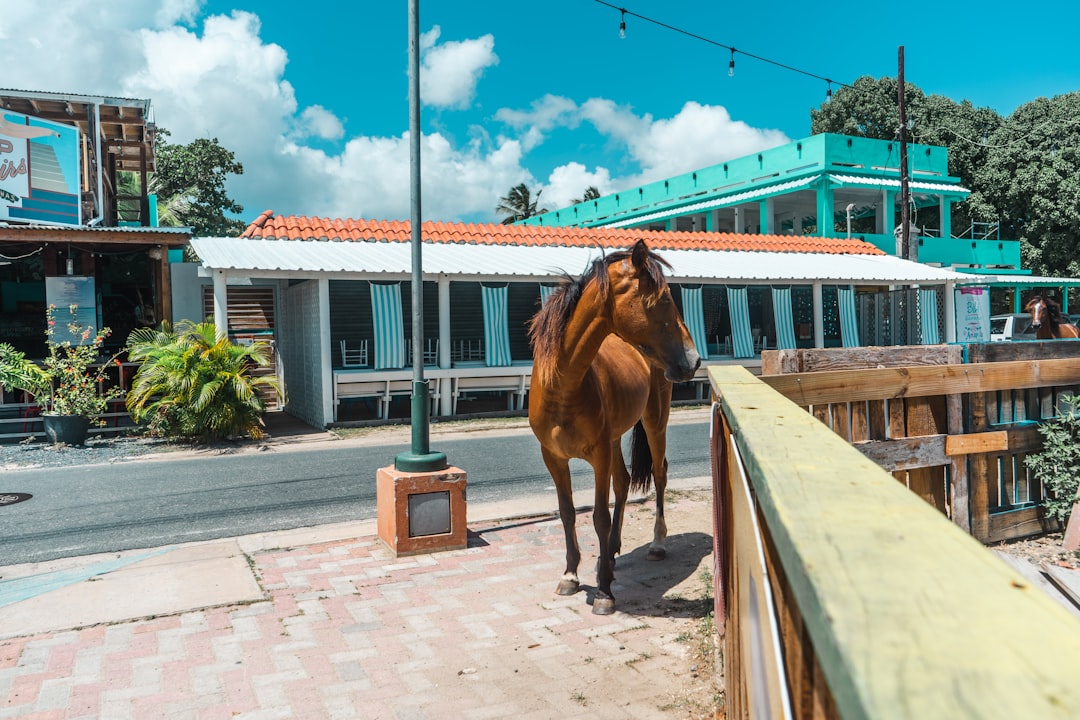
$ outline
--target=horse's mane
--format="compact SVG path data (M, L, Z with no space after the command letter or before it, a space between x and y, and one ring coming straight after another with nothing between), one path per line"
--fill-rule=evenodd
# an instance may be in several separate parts
M533 350L534 374L549 382L553 379L556 373L556 364L565 330L585 290L591 283L595 283L601 303L606 303L610 291L608 268L615 263L632 258L634 251L618 251L594 260L580 278L576 280L564 271L559 285L528 323L528 334ZM664 260L646 248L644 280L646 284L645 291L650 299L657 297L668 285L662 268L671 266Z

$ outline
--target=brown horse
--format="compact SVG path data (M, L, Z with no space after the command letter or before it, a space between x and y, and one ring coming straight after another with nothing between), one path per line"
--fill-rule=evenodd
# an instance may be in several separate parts
M1030 298L1023 311L1030 313L1032 321L1031 325L1036 331L1036 339L1047 339L1076 338L1080 337L1080 330L1075 326L1069 323L1063 318L1059 305L1052 299L1037 295Z
M642 240L629 251L621 251L596 260L578 281L567 276L530 322L529 333L534 352L534 367L529 396L529 421L555 485L566 544L566 569L556 592L567 596L579 590L578 569L580 554L576 533L569 459L580 457L591 464L595 478L593 522L600 543L596 591L592 613L606 615L615 611L611 588L615 555L620 551L623 512L630 487L646 491L651 474L656 486L656 518L649 558L663 559L666 530L663 514L663 498L667 480L666 435L673 381L689 381L700 364L699 354L673 301L663 270L668 264L650 250ZM630 474L624 465L620 438L633 426ZM614 486L614 514L609 514L609 488Z

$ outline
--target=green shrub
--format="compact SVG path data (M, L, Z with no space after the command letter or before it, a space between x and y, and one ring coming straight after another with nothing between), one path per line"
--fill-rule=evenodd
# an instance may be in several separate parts
M266 343L240 345L218 336L214 324L182 321L173 329L164 323L160 329L145 328L134 331L129 338L127 347L130 360L142 363L127 399L127 408L137 422L145 423L150 433L161 436L212 440L244 435L259 439L264 436L262 416L265 406L258 392L265 388L282 395L277 378L251 375L252 369L269 365L272 352Z
M1048 518L1057 520L1064 524L1068 521L1080 482L1080 397L1068 395L1061 398L1058 417L1039 425L1038 430L1043 439L1043 451L1026 457L1026 464L1036 478L1041 481L1044 489L1044 499L1042 506Z

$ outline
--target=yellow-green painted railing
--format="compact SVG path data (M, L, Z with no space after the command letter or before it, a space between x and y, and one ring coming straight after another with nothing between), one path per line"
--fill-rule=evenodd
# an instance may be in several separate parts
M728 717L778 717L789 709L794 717L889 718L1073 718L1080 712L1080 621L817 420L739 366L717 366L708 371L715 396L714 481L717 504L717 625L725 628ZM771 656L779 656L780 686L791 692L786 703L775 696L777 672L768 668Z

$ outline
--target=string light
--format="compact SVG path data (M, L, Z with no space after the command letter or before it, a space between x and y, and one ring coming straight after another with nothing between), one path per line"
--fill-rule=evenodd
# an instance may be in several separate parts
M827 86L826 102L831 102L832 96L833 95L831 85L832 80L826 80L828 87Z
M625 37L625 16L628 15L658 26L707 43L731 51L731 58L729 62L729 77L734 75L734 56L736 48L685 30L655 19L640 14L633 11L613 4L604 0L593 0L599 4L620 11L622 19L620 23L620 37ZM743 55L774 66L830 83L834 82L841 87L853 87L845 83L831 80L823 76L755 54L744 51L738 51Z

